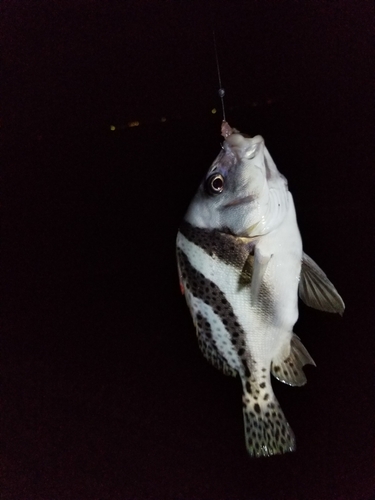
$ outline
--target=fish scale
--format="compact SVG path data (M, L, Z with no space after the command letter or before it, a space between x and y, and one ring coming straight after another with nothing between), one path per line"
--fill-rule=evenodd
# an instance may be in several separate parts
M307 305L318 309L342 314L345 306L337 291L325 274L310 257L303 253L301 239L297 224L293 200L286 180L278 171L260 136L252 138L243 135L224 122L222 130L225 140L222 151L212 165L192 201L179 229L177 237L177 257L180 283L196 328L199 346L205 358L226 375L239 375L243 389L243 412L246 446L250 455L256 457L285 453L295 449L295 437L274 394L271 383L271 374L280 381L289 385L300 386L306 382L303 366L314 362L299 338L292 331L298 316L298 294Z
M217 279L217 272L211 275L212 280L206 278L197 268L207 269L209 260L217 259L219 254L225 261L224 248L228 248L228 235L223 236L224 243L220 246L220 234L213 235L209 240L215 242L215 250L210 246L204 245L199 237L199 229L195 232L193 227L183 224L177 240L177 253L181 273L186 285L186 296L197 330L198 342L203 353L208 361L227 375L240 374L244 390L243 404L246 444L251 455L258 456L289 451L294 448L294 437L288 424L274 395L269 377L269 367L258 367L254 360L250 359L251 353L246 343L246 334L241 325L241 321L235 314L230 304L237 287L232 285L238 282L246 255L242 248L247 244L240 241L230 249L238 248L238 257L230 256L232 270L237 269L238 276L233 276L232 284L229 280L226 293L223 291L224 283L220 283L221 289L213 280ZM203 331L208 327L211 333L210 349L214 356L209 357L201 345L208 341ZM243 286L243 295L250 295L249 282L246 290ZM272 446L268 442L273 431ZM190 262L183 249L192 257ZM197 244L198 240L203 245L204 249ZM187 240L185 233L194 242ZM211 265L212 270L216 269L215 265ZM201 255L199 249L206 253ZM253 427L248 422L254 422ZM233 265L237 262L237 268Z

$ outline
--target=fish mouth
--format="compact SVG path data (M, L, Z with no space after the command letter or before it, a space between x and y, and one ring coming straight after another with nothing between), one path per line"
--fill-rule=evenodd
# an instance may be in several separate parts
M224 205L224 208L226 208L241 205L253 202L256 198L254 195L249 195L242 198L240 198Z

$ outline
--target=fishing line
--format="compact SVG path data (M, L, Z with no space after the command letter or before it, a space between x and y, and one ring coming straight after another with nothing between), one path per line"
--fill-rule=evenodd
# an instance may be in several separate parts
M215 54L217 71L218 77L219 87L218 94L221 100L222 109L223 117L223 121L226 121L224 102L225 90L222 86L220 68L218 53L216 39L214 23L212 12L212 8L211 11L211 19L212 27L213 41ZM212 6L212 2L210 6L211 8Z

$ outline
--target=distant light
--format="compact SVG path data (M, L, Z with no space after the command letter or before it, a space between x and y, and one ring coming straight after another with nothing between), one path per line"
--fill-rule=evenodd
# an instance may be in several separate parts
M128 122L128 127L138 127L140 125L139 121L131 121L133 122Z
M111 131L115 131L116 129L117 128L113 125L111 125L110 128Z
M161 122L164 122L162 123L166 122L166 117L162 117L161 120Z
M217 112L216 108L213 108L211 111L212 114L216 114Z

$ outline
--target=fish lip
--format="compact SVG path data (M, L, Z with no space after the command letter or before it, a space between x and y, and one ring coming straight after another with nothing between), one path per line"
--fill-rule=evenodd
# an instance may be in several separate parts
M256 198L256 196L254 195L250 195L243 197L226 204L223 208L226 208L236 206L253 202Z

